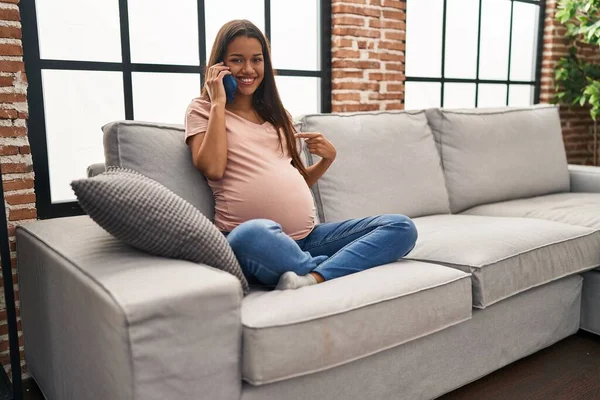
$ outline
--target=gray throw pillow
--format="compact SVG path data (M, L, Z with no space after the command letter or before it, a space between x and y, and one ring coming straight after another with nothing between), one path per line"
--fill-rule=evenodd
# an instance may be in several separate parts
M72 181L71 185L84 211L105 230L122 241L141 250L160 256L186 260L211 266L233 274L240 280L244 294L248 293L248 283L235 256L224 235L195 207L159 183L132 170L115 167L109 167L106 172L91 178Z

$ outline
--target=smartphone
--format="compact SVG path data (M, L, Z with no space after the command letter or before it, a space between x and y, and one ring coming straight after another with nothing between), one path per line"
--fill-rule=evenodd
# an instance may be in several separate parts
M227 102L229 102L233 101L235 93L237 89L237 83L234 77L233 76L228 74L224 76L223 80L223 84L225 89L226 94Z

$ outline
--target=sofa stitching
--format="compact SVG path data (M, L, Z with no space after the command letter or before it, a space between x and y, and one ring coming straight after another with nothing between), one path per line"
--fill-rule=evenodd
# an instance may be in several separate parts
M443 179L448 201L448 212L451 214L455 213L451 210L453 209L451 199L449 187L447 180L445 165L444 160L444 138L443 134L446 121L446 117L442 111L441 113L441 109L435 109L434 108L435 112L439 112L441 121L441 126L438 130L439 142L439 149L440 163L442 170ZM435 130L433 126L429 125L429 118L427 118L427 122L432 132L433 139L437 149L437 144L436 135L434 131Z
M116 127L116 132L117 152L117 157L119 166L122 167L122 162L121 145L121 141L120 134L121 124L117 122Z
M125 120L121 120L114 123L121 125L151 127L155 128L168 129L173 129L184 132L185 130L183 125L172 124L172 125L167 124L155 123L151 123L140 121Z
M600 267L600 263L595 265L586 267L555 277L543 282L533 284L518 291L514 293L503 296L483 306L472 306L475 308L480 309L484 309L497 303L504 300L517 295L526 291L551 283L567 277L576 275L589 270L593 270L598 267Z
M441 121L441 129L439 130L440 150L440 157L443 170L445 171L445 166L444 159L443 154L444 156L444 136L443 134L446 122L446 116L442 113L440 111Z
M450 187L446 173L444 158L444 147L445 149L444 140L444 136L443 134L446 123L446 116L440 111L441 119L441 128L439 132L440 144L440 160L442 169L442 173L444 178L444 184L448 200L448 210L450 214L453 214L453 208L450 191ZM434 135L434 141L435 139L435 133Z
M584 237L593 235L598 233L600 230L593 230L592 232L588 232L580 235L564 239L559 240L534 247L499 259L481 264L454 263L441 260L431 259L424 259L405 257L406 258L412 260L438 264L445 265L467 266L468 267L482 268L490 266L498 263L504 261L514 258L527 253L557 244L564 243L570 241L576 240ZM503 218L508 218L506 217L500 217Z
M407 256L403 259L414 261L439 265L450 268L455 269L464 273L471 275L475 272L475 267L470 265L464 264L460 264L449 262L426 259L416 258ZM469 272L465 271L461 267L469 270Z
M405 110L403 111L387 111L365 112L346 113L342 114L337 113L319 114L307 114L303 116L303 121L306 117L321 118L330 118L334 117L345 118L355 116L365 116L388 115L408 115L412 116L421 114L426 112L423 110Z
M592 232L588 232L580 235L575 236L565 239L559 240L534 247L530 249L521 251L521 252L496 260L496 261L479 266L481 268L488 267L492 265L509 259L518 257L524 254L538 250L558 244L560 244L575 240L589 236L594 235L599 231L593 230Z
M439 153L440 165L447 202L447 212L451 214L452 213L450 203L450 195L448 187L448 184L446 180L445 167L443 155L443 147L442 134L444 125L443 114L441 114L442 118L442 127L439 131L440 140L439 145ZM438 151L438 144L434 127L430 122L426 112L425 115L427 128L429 128L434 143L436 154Z
M445 109L442 108L440 109L442 113L445 113L457 115L501 115L510 113L523 112L530 112L538 110L556 109L556 106L536 106L538 107L526 108L520 108L507 110L482 112L464 111Z
M348 313L355 310L390 301L416 294L422 291L433 289L453 283L463 279L469 279L470 281L471 274L462 272L464 273L464 275L442 282L419 288L409 292L395 295L366 303L334 312L327 313L314 317L306 317L284 323L275 324L260 326L249 326L242 321L242 324L245 329L258 330L272 328L295 325L307 322L323 319L329 317Z

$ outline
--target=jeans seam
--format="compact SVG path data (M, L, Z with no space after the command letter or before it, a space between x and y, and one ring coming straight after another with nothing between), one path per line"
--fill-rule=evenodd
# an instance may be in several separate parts
M329 240L323 240L308 247L304 247L303 250L307 251L316 247L331 243L337 240L345 239L349 236L356 234L371 228L373 228L372 227L368 226L357 230L354 230L342 236ZM375 230L384 226L386 225L384 223L383 225L379 225L372 229L372 231L371 232ZM354 243L354 241L350 242L346 246L352 243ZM355 240L361 239L360 238L360 237L356 239Z
M344 246L316 267L313 271L314 271L331 260L347 247L362 239L363 239L372 233L381 228L385 226L383 225L379 226L376 227L376 228L369 232L364 235L357 238L351 242Z

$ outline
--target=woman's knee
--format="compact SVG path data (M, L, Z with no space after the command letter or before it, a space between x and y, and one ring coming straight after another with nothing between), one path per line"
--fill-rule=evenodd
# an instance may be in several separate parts
M242 249L249 246L256 247L260 241L264 240L271 234L281 230L281 226L272 220L264 219L254 219L243 223L233 229L227 237L227 239L234 251Z
M399 214L389 214L384 216L386 221L386 225L393 229L399 245L406 247L408 251L413 248L418 238L418 232L415 224L409 217Z

